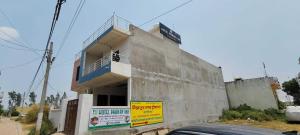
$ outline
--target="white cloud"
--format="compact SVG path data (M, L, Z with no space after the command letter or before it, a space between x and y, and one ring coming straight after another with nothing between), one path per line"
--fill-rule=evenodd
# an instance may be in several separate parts
M17 30L13 28L9 27L2 26L4 27L0 27L0 38L7 40L13 41L13 39L17 39L19 38L19 34Z

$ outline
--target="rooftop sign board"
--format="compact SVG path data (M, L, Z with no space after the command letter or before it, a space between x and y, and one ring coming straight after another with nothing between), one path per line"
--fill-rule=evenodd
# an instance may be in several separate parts
M161 23L159 23L159 25L160 33L164 36L175 42L179 44L181 44L181 39L180 35L169 28L163 24Z

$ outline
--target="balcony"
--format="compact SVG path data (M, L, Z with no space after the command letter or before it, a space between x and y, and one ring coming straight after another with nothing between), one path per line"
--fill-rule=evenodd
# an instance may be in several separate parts
M88 74L93 72L97 70L98 69L110 64L111 60L111 54L108 54L103 57L97 60L93 63L88 65L85 69L83 73L83 76L88 75Z
M88 63L88 61L82 64L83 69L82 70L81 69L82 73L81 77L79 77L79 84L80 86L84 86L90 88L94 88L99 87L118 82L126 80L131 76L131 65L123 62L125 58L126 60L126 56L122 55L123 54L118 51L108 51L110 52L106 52L101 55L102 57L95 59L95 60ZM89 56L92 57L96 57L94 56ZM87 56L84 57L88 58Z
M127 20L123 18L116 15L111 16L106 22L86 39L83 43L83 48L85 49L98 43L103 44L108 44L113 45L117 44L128 37L130 35L129 26L131 23Z
M83 91L87 89L104 86L105 85L118 82L123 81L127 79L131 76L131 66L128 61L128 55L124 50L128 50L125 41L131 35L129 28L130 22L125 19L120 17L116 15L113 15L98 29L89 36L83 43L83 49L80 53L76 55L76 59L74 65L72 84L72 90L77 91ZM116 59L116 56L119 57L119 60Z

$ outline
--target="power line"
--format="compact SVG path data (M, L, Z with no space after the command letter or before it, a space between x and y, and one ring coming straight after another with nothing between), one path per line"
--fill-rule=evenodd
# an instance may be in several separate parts
M19 41L15 38L8 34L4 31L1 31L0 29L0 32L11 39L15 42L20 43L18 44L23 44L23 43ZM25 45L24 44L24 46L25 46Z
M4 11L0 9L0 13L5 17L9 24L9 25L15 29L17 29L9 17ZM11 38L15 41L20 42L18 43L25 44L26 44L30 46L26 40L21 36L21 33L20 35L20 39L21 39L25 42L21 42L16 39L13 37L12 37L8 34L2 31L2 33L3 33ZM27 45L23 45L25 46Z
M61 43L56 55L56 59L58 57L60 53L63 46L64 46L67 39L77 19L79 14L80 14L81 10L84 5L86 0L81 0L77 7L77 8L70 23L66 32L63 38L62 43Z
M64 0L57 0L57 5L56 3L55 11L53 17L52 22L49 33L48 39L46 45L45 50L40 63L38 67L30 84L28 90L29 91L31 90L34 83L41 67L44 60L47 52L48 52L48 47L53 33L55 26L56 23L58 19L60 13L61 5L66 1Z
M0 45L0 46L11 49L15 50L28 51L27 49L15 48L7 45L1 44Z
M40 58L41 57L37 57L29 61L25 62L24 63L12 66L4 67L5 68L0 68L0 70L12 69L17 68L24 66L25 66L34 62Z
M36 52L37 51L42 51L44 50L39 50L25 46L21 44L8 40L1 37L0 36L0 40L1 40L7 43L21 47L25 48L39 55L41 55Z
M177 6L176 7L169 10L155 17L154 17L151 19L145 22L138 26L140 27L146 24L151 22L156 19L169 13L179 8L184 6L189 3L193 1L191 0L188 1L183 3Z

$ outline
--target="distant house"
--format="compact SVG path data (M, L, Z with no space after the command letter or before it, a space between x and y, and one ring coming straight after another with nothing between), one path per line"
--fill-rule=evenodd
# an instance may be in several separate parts
M286 104L287 105L292 105L294 101L294 100L293 96L288 95L288 94L281 89L279 89L275 92L277 93L278 100Z
M243 104L246 104L254 108L259 109L264 109L273 108L277 109L278 107L277 102L276 89L279 87L275 86L278 84L275 78L271 77L260 77L262 78L244 79L237 79L231 82L225 82L225 85L228 97L229 104L231 108L237 107Z

